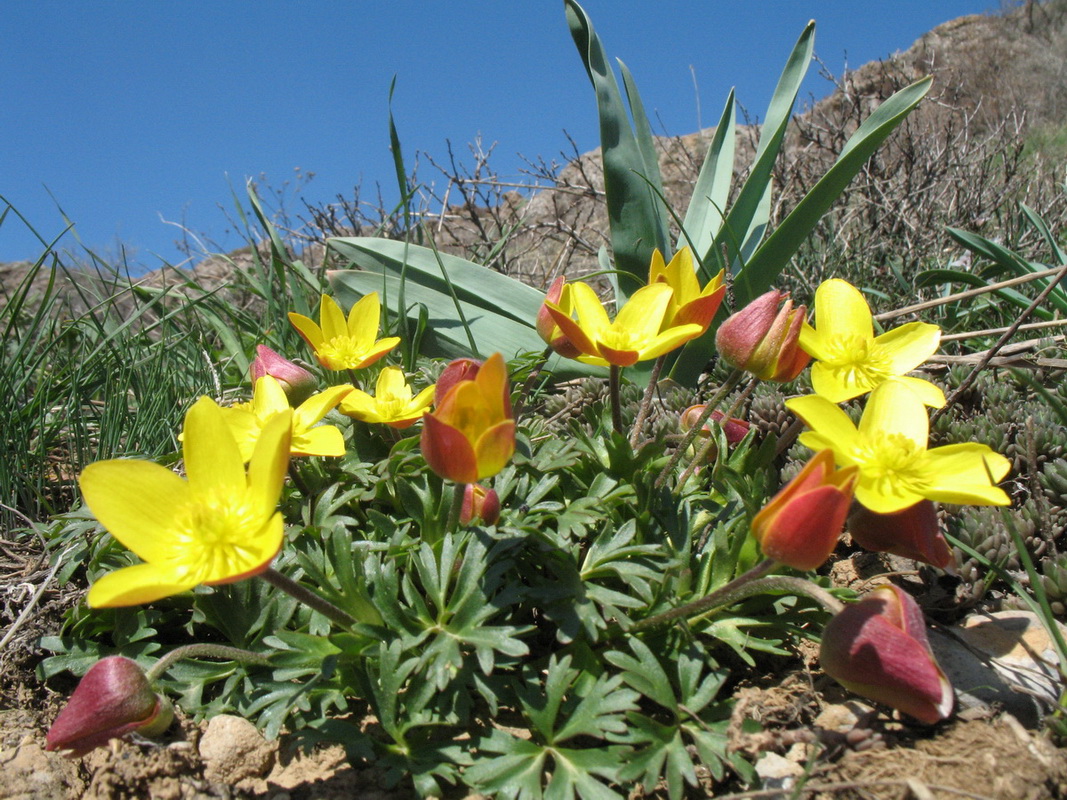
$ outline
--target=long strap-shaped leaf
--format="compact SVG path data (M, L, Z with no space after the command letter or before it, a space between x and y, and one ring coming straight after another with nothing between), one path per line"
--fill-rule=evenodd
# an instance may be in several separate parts
M835 163L788 215L754 254L737 277L734 287L736 302L739 307L768 289L796 250L847 185L882 143L929 91L932 79L928 77L898 91L884 102L864 121L850 138Z
M575 0L565 0L566 16L571 33L595 90L598 108L605 188L615 266L621 273L620 287L627 296L645 282L653 248L669 253L666 214L650 186L662 185L654 148L647 145L652 141L648 123L631 80L627 80L634 117L642 139L647 139L645 150L652 150L648 158L631 126L625 104L601 43L586 13Z
M810 63L813 50L815 25L813 20L806 27L797 41L780 77L766 114L754 160L749 173L727 217L726 223L717 234L708 250L698 253L704 271L703 279L708 280L719 268L728 266L722 260L722 249L725 244L730 265L736 270L741 262L739 258L746 242L752 248L752 235L765 229L770 206L768 197L771 187L771 176L800 86Z
M702 258L707 252L725 219L725 212L733 177L736 144L735 93L731 90L698 176L682 226L683 235L693 252Z

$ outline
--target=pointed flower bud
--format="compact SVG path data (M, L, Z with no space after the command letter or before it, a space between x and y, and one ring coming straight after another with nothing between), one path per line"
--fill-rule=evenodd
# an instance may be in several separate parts
M434 413L426 413L420 442L422 454L430 468L443 478L459 483L474 483L497 474L509 461L515 449L515 423L510 402L506 364L500 354L496 353L479 366L467 358L465 363L452 362L437 382L437 393L441 393L443 383L449 386L437 404ZM464 379L457 375L472 373L474 378Z
M824 450L816 454L792 480L752 519L751 530L767 557L800 570L812 570L822 565L835 547L847 516L857 478L857 469L853 466L835 471L832 451Z
M570 291L566 289L566 281L564 276L559 276L555 280L546 294L545 300L538 312L536 320L536 329L539 335L555 352L564 357L573 359L581 355L581 351L570 340L563 332L555 321L546 304L552 303L569 317L573 312L573 306Z
M461 381L474 379L481 367L483 362L479 360L470 358L459 358L450 362L442 372L435 385L434 400L434 405L439 406L444 398L455 384Z
M495 525L499 519L501 507L499 496L495 489L487 489L480 484L468 483L465 487L459 518L459 522L463 525L467 525L480 522L486 525Z
M802 305L794 309L787 293L771 290L757 298L725 320L716 332L716 346L722 358L732 365L745 370L763 380L787 383L796 378L812 358L799 347L799 335L806 316L806 306Z
M728 445L734 446L741 442L748 433L751 426L749 422L736 418L728 418L720 411L716 410L711 413L710 419L703 426L702 433L711 433L710 425L714 423L722 427L724 431ZM682 429L688 431L704 413L706 404L698 404L688 407L680 416L680 422Z
M271 376L278 381L292 406L298 406L312 394L317 386L317 379L309 371L282 356L265 345L257 345L255 358L250 367L250 375L253 386L263 376Z
M825 672L851 691L890 706L928 724L932 724L948 716L954 703L952 688L931 652L921 610L912 597L896 586L886 584L874 590L858 602L847 606L828 623L823 633L819 659Z
M848 520L848 530L859 545L873 552L885 552L927 563L950 572L954 571L955 557L940 529L936 509L932 501L926 499L895 513L876 513L859 504Z
M81 757L112 739L136 732L145 736L155 736L164 732L174 718L169 700L154 692L141 668L132 660L117 655L98 660L85 675L47 733L46 750L60 750L70 757Z

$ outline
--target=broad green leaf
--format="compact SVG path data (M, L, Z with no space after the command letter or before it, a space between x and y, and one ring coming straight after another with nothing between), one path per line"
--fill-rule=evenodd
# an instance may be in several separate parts
M596 93L599 118L605 189L615 266L619 270L622 295L627 296L645 283L653 248L668 252L667 229L665 213L649 184L659 184L658 163L646 165L639 141L632 128L622 96L603 47L586 12L573 0L565 0L565 10L570 31ZM644 113L635 108L635 115Z
M723 224L733 176L736 143L735 96L732 89L701 167L682 226L682 236L699 259L704 256ZM701 270L703 283L707 281L717 270Z
M737 307L741 307L769 288L796 250L852 179L881 144L926 95L931 85L931 78L925 78L897 92L883 103L864 121L850 138L835 163L797 205L752 256L737 277L733 288Z

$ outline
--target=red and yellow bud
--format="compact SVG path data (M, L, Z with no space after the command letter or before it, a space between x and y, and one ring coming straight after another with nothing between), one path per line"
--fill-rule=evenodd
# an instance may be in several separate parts
M848 529L854 540L861 546L873 552L887 552L895 555L920 561L951 572L955 566L955 555L941 532L934 503L926 499L895 513L876 513L859 504L848 520Z
M155 693L141 668L132 660L118 655L101 659L89 669L47 733L46 750L59 750L71 757L82 757L95 748L104 745L111 739L121 737L134 732L146 736L158 735L164 732L173 719L172 707L167 699Z
M515 450L515 423L510 402L506 363L497 352L479 366L476 362L457 365L452 374L448 374L455 362L447 368L437 383L439 393L444 380L450 384L437 404L435 411L424 416L424 426L421 436L421 451L430 468L443 478L460 483L474 483L497 474L507 463ZM455 377L472 373L472 378Z
M565 290L566 281L563 275L555 279L546 294L545 300L538 312L536 320L536 329L540 337L558 354L567 358L576 358L581 354L581 350L573 344L563 332L553 317L546 304L551 303L559 308L563 314L570 317L573 312L573 306L570 296L570 292Z
M711 414L709 419L703 425L701 435L708 435L711 431L710 425L714 423L723 428L728 446L734 446L741 442L748 433L751 427L749 422L736 418L727 418L721 411L715 410ZM698 404L688 407L680 416L680 424L682 429L688 431L699 419L703 414L706 408L706 404Z
M487 489L480 484L468 483L464 489L464 495L460 511L459 522L464 526L480 522L486 525L495 525L499 519L501 508L499 496L495 489Z
M716 332L716 346L721 356L730 364L751 373L762 380L785 382L795 379L812 358L799 345L800 332L806 316L806 306L794 307L787 293L772 290L757 298L725 320Z
M318 382L314 375L307 370L282 356L265 345L257 345L255 358L250 366L250 375L253 386L263 376L271 376L278 381L292 406L298 406L314 392Z
M952 710L954 699L951 685L938 665L930 649L922 613L914 599L900 588L887 584L876 589L856 603L847 606L828 623L823 633L820 649L820 662L825 672L851 691L894 708L928 724L933 724L947 717Z
M459 358L450 362L445 368L435 384L434 405L439 406L445 397L455 384L467 380L473 380L482 366L482 361L471 358Z
M824 450L816 454L792 480L752 519L751 530L767 557L799 570L812 570L822 565L835 547L847 516L857 478L857 467L851 466L835 471L832 451Z

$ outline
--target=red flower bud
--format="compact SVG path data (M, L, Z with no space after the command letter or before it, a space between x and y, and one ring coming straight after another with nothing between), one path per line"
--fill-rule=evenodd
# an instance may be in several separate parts
M757 298L725 320L716 332L716 346L722 358L732 365L745 370L763 380L786 382L793 380L812 359L799 345L799 334L806 316L806 305L794 308L788 294L772 290Z
M572 310L569 292L563 293L566 282L564 276L559 276L555 280L546 294L545 300L538 312L536 320L536 329L540 337L558 354L567 358L577 358L582 352L562 331L545 304L549 302L559 307L565 315L570 316Z
M450 362L442 372L435 385L434 405L438 406L449 391L456 383L466 380L474 380L483 362L472 358L459 358Z
M480 522L489 525L495 525L499 518L501 509L499 496L495 489L488 489L478 484L468 483L465 487L463 500L458 521L463 525Z
M955 555L941 532L934 504L930 499L921 501L898 512L884 514L874 512L859 504L848 520L848 530L859 545L873 552L885 552L930 564L938 568L953 572L955 565Z
M250 375L253 386L259 378L269 375L278 380L290 403L294 407L299 405L313 393L317 387L317 379L309 371L289 360L264 345L257 345L255 358L250 366Z
M47 733L46 750L61 750L71 757L80 757L113 739L135 732L147 736L157 735L166 730L174 717L170 701L154 692L141 668L132 660L119 656L112 656L100 660L89 669Z
M821 450L804 467L753 519L750 529L767 557L800 570L812 570L823 564L835 547L847 516L858 475L858 467L852 466L835 471L832 450Z
M702 427L702 435L711 433L710 423L716 423L723 428L728 446L734 446L741 442L747 434L750 428L750 423L744 420L736 418L726 418L721 411L716 410L711 413L709 420ZM705 403L688 407L680 416L680 423L683 430L689 430L697 421L704 412L706 407Z
M912 597L896 586L884 585L873 591L858 602L847 606L828 623L823 633L820 649L820 661L825 672L851 691L890 706L930 725L948 716L954 703L952 687L934 658L929 645L922 612Z

